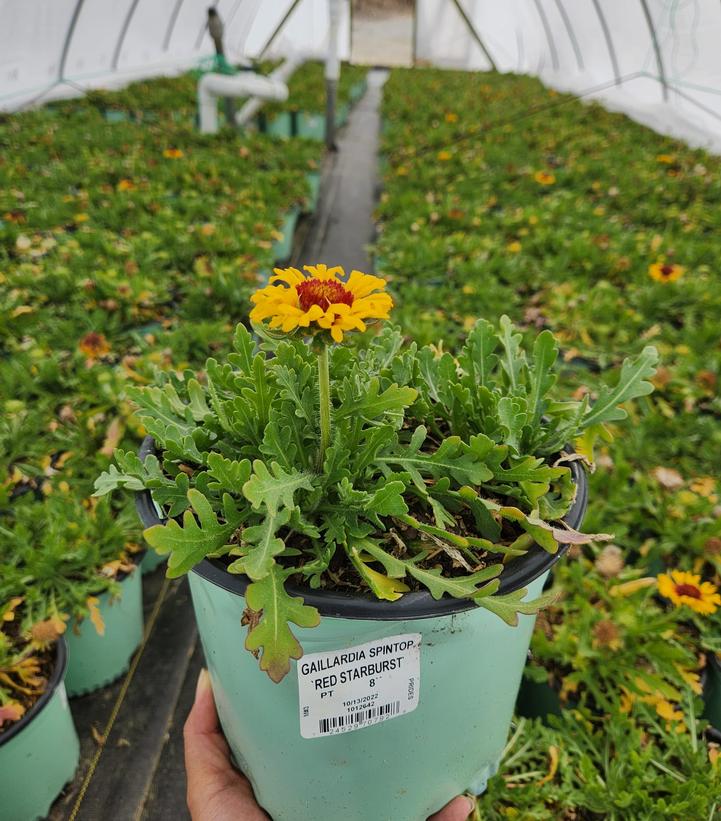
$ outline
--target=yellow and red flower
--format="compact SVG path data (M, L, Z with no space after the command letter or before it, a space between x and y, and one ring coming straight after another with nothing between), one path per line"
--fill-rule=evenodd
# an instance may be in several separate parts
M163 151L163 157L171 159L179 159L183 157L184 153L181 149L177 148L168 148Z
M673 282L681 278L685 272L685 267L674 263L668 263L658 262L650 265L648 269L649 276L656 281L664 283Z
M534 180L539 184L547 186L555 184L556 180L555 175L549 172L542 170L538 170L540 171L535 172L533 176Z
M275 269L269 285L256 292L251 298L254 306L250 314L251 321L260 322L270 319L269 328L287 333L299 328L330 332L333 341L342 342L344 332L353 330L366 331L365 319L387 319L393 304L391 297L384 291L386 283L384 279L354 270L347 276L341 266L329 267L323 264L304 266L307 275L295 268Z
M659 574L658 579L658 589L660 594L671 601L676 606L687 606L699 614L712 615L721 604L721 596L714 585L709 582L701 582L700 576L689 572L675 570L667 574Z

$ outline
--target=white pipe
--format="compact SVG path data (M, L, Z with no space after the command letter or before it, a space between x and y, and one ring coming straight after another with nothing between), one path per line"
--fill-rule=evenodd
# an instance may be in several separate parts
M198 93L199 119L201 133L218 133L218 112L217 101L219 97L252 97L236 115L237 125L244 125L250 121L265 100L283 101L288 98L287 81L296 69L304 62L306 58L292 57L287 60L268 77L250 72L242 72L233 76L211 73L203 75L198 82Z
M296 55L288 58L276 69L269 75L267 79L280 83L285 89L285 95L282 99L287 99L288 95L287 83L294 72L311 57L303 55ZM244 126L251 121L257 112L263 106L263 100L256 98L261 95L257 95L252 99L248 100L236 115L236 123L240 126ZM272 99L279 99L281 98L269 98Z

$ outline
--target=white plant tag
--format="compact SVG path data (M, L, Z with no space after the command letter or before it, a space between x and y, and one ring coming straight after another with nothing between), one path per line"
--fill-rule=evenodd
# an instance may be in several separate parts
M300 730L302 738L314 738L357 730L412 712L418 706L420 683L420 656L421 634L404 634L377 640L341 650L304 655L297 664L299 692Z

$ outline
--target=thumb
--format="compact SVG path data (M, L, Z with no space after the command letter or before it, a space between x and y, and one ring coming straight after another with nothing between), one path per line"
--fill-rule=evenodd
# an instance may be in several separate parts
M455 798L447 804L438 812L428 818L428 821L466 821L474 810L476 806L475 800L466 794Z

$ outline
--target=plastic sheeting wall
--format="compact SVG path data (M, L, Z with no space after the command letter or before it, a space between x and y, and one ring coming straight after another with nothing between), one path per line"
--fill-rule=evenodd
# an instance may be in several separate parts
M536 74L551 86L570 91L601 97L606 103L663 132L670 133L695 143L721 150L721 2L717 0L502 0L458 0L499 70ZM444 66L471 69L489 69L491 65L452 0L417 0L416 59Z
M206 27L208 0L0 0L0 109L13 110L32 103L73 94L90 87L112 87L136 78L173 72L193 65L214 52ZM292 5L292 0L217 0L216 7L225 24L225 44L228 59L258 56ZM295 51L323 58L327 49L328 25L328 0L301 0L273 42L267 56L283 56ZM350 11L345 0L339 37L340 58L347 59L350 51Z

